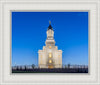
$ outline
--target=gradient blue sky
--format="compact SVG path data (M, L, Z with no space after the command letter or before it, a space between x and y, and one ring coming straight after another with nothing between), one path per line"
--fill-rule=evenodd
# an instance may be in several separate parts
M49 25L49 20L51 20L51 24L54 30L54 37L56 42L56 46L58 46L58 50L59 49L63 51L62 56L62 63L65 64L76 64L83 65L81 64L88 65L88 12L12 12L12 65L29 65L33 64L38 65L38 50L43 48L42 47L45 45L46 36L46 32Z

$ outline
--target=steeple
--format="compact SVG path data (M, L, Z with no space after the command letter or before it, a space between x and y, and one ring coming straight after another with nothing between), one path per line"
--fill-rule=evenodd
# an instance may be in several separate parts
M49 23L48 30L51 30L49 29L53 30L52 26L51 25L51 21L49 19Z
M51 21L49 21L49 25L48 29L46 33L47 33L46 46L49 45L53 44L54 45L55 45L54 34L54 33L53 29L51 25Z

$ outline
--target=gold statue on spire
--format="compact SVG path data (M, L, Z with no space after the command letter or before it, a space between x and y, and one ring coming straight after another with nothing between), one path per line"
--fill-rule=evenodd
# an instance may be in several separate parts
M51 25L51 21L49 19L49 25Z

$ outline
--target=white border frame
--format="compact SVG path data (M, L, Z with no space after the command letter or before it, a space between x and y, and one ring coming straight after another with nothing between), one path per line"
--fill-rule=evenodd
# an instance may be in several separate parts
M87 85L91 84L96 85L100 84L100 67L99 67L100 62L99 58L100 54L99 49L100 51L99 43L98 43L100 39L99 38L99 31L100 33L99 27L100 27L99 23L100 7L100 1L98 0L61 0L41 0L42 1L36 0L23 0L19 1L15 0L11 0L5 1L7 0L1 0L0 3L0 8L1 12L0 19L1 17L0 22L1 20L0 27L1 28L0 31L1 36L0 39L1 39L0 46L0 55L1 53L0 60L0 84L22 84L43 84L69 84L67 85L74 84L80 84L78 85L85 84L83 85L89 84ZM90 64L89 71L90 69L90 74L84 75L86 74L32 74L28 74L14 75L10 74L10 53L10 38L11 34L10 33L11 25L10 20L11 22L10 15L11 10L28 10L41 11L45 10L45 11L49 10L49 11L53 10L62 11L75 11L73 10L82 11L86 11L86 10L90 12L90 17L89 15L90 20L89 25L89 31L90 39L89 37L90 45L89 43L90 47Z

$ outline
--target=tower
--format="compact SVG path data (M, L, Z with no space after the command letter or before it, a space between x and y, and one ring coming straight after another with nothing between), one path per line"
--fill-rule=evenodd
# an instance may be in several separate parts
M43 50L39 50L38 52L39 56L38 60L39 58L38 63L39 61L39 68L61 68L62 66L62 50L58 50L58 48L59 47L55 46L54 33L54 31L51 25L51 21L49 21L49 25L46 34L47 32L47 38L45 42L46 46L43 46Z

